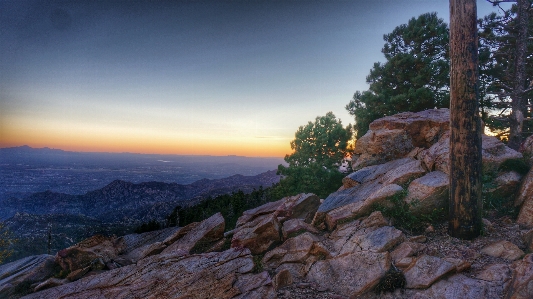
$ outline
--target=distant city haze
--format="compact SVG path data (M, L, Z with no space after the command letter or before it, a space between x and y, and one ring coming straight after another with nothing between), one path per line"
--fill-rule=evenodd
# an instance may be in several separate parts
M0 1L0 148L27 145L36 148L48 147L72 151L199 155L236 155L254 157L281 157L291 152L290 143L298 127L331 111L346 125L353 121L344 108L356 90L367 90L365 79L374 62L382 61L383 34L423 13L435 11L449 23L448 0L303 1L47 1ZM484 0L478 2L479 18L496 9Z

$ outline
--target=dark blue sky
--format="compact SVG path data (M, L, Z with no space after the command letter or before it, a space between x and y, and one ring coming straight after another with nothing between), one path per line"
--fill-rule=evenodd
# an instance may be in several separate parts
M79 150L198 154L236 154L252 156L281 156L291 150L289 144L297 127L331 110L347 124L353 121L344 109L355 91L367 89L365 78L374 62L384 60L380 51L383 44L382 36L410 19L423 13L435 11L448 23L448 1L435 0L315 1L44 1L0 0L0 146L30 145ZM479 17L494 9L485 1L478 1Z

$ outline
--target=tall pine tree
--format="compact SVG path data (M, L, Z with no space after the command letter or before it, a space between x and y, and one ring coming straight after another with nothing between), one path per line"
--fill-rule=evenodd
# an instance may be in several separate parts
M345 108L355 117L357 137L364 135L368 129L368 125L375 119L405 111L418 111L449 106L449 52L448 48L449 36L447 24L434 13L427 13L415 18L410 19L408 23L398 26L391 33L384 35L385 44L382 51L386 59L385 63L376 62L365 80L370 84L369 90L362 92L358 90Z

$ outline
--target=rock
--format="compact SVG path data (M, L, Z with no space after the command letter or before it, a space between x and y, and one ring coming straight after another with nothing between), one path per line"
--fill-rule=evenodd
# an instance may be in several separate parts
M32 290L29 286L43 281L56 274L55 271L55 267L54 256L43 254L45 255L29 256L6 264L0 265L0 298L10 298L14 296L18 297L25 294L25 292L31 292Z
M294 280L292 274L289 270L285 269L284 269L276 273L273 279L276 290L292 284L294 283Z
M523 157L521 153L514 150L508 147L502 142L497 138L493 136L482 135L482 162L485 167L489 169L497 169L501 163L509 159L519 159Z
M482 218L482 221L483 227L485 231L486 232L490 232L494 231L494 227L490 221L485 218Z
M415 255L419 252L423 250L426 246L420 243L408 242L404 242L399 245L391 252L391 256L392 260L394 263L406 257L411 257Z
M375 165L406 156L411 151L415 148L408 134L404 130L400 129L391 130L387 129L383 129L381 130L368 130L366 134L357 140L354 153L360 156L352 164L352 169L358 169L366 166Z
M154 243L145 245L145 246L136 249L127 254L128 255L123 256L123 258L128 259L133 263L135 263L140 260L146 257L161 253L167 246L162 242L156 242Z
M307 276L308 280L322 289L329 290L342 295L354 298L372 289L386 273L390 267L390 256L388 252L376 253L365 251L360 251L345 255L318 261L312 266Z
M522 176L518 172L514 171L509 171L498 175L494 182L496 185L496 187L488 192L494 197L512 198L514 199L517 192L520 186L522 180Z
M382 211L374 211L367 217L361 220L360 226L363 228L377 227L376 228L385 226L389 225L389 221L385 218L381 212Z
M483 167L488 170L497 170L497 169L501 163L508 159L522 158L522 154L508 147L495 137L482 134L482 159ZM419 154L420 159L423 160L426 166L430 171L437 170L449 174L449 140L450 134L449 131L442 135L439 141L426 150Z
M481 253L491 256L495 257L502 258L512 261L516 260L523 256L524 252L518 248L515 244L505 240L503 240L484 247L481 249Z
M66 279L61 279L52 277L48 279L43 282L39 283L33 290L35 292L36 292L50 288L55 287L66 284L70 282L70 280Z
M413 236L408 239L409 242L421 243L425 243L427 241L427 237L423 235L419 235L417 236Z
M183 235L188 231L178 227L170 227L159 230L147 232L139 234L131 234L120 237L117 240L117 242L124 251L119 252L120 255L125 255L135 250L157 242L163 242L167 245L172 243L176 240L171 240L167 239L176 234L177 232L182 231Z
M512 264L511 268L512 270L512 279L507 294L506 298L521 299L528 299L533 298L533 254L527 254L523 259Z
M449 174L449 145L450 131L446 131L438 141L426 150L421 151L419 154L419 159L424 162L426 168L430 171L440 171Z
M309 270L312 264L291 263L284 263L277 267L274 272L276 273L273 279L274 283L276 289L278 289L291 284L295 283L299 283L303 281Z
M416 167L416 162L414 165L413 163L418 161L416 159L407 157L409 158L404 158L395 160L381 164L369 166L360 169L350 174L343 179L347 182L351 182L347 185L352 185L354 186L375 180L379 179L390 172L389 177L400 177L404 175L404 172L409 171L408 169L404 169L404 165L411 165L412 167ZM346 189L351 187L348 187L345 185ZM389 178L385 179L388 180Z
M519 151L525 155L523 156L529 157L529 165L533 167L533 135L530 135L522 144L520 147Z
M244 224L236 228L231 243L231 247L244 247L249 248L253 255L261 254L268 250L271 246L281 241L281 237L280 224L274 214L266 214L268 215L263 215L256 218L252 221Z
M355 154L360 155L354 162L352 167L355 169L369 165L385 162L392 159L405 156L411 152L416 147L428 148L439 139L442 133L449 129L449 109L435 109L414 113L410 112L406 112L378 119L372 122L369 127L369 131L362 137L358 139L354 150Z
M455 270L455 266L451 263L437 257L427 255L423 255L416 259L415 263L405 270L404 273L406 281L406 288L411 288L422 289L427 288L440 279Z
M433 284L429 289L419 292L411 297L413 299L455 299L459 298L464 299L478 299L501 298L503 291L502 285L493 284L480 280L470 278L461 274L457 274L445 279L441 280Z
M318 234L319 232L316 228L311 225L307 223L302 219L292 219L288 220L283 223L282 230L283 238L286 239L293 237L298 234L308 231L313 233Z
M107 237L100 235L96 235L92 237L84 240L68 248L61 250L57 253L55 261L60 265L63 270L69 273L90 266L92 262L98 259L102 259L104 264L109 262L117 258L120 252L124 252L123 244L115 237Z
M471 268L471 263L465 260L457 258L453 258L447 257L443 259L455 266L455 272L458 273L468 270Z
M423 214L430 214L433 210L447 207L449 194L449 180L448 175L440 171L433 171L413 181L408 188L408 193L405 199L408 204L415 203L409 209L415 213Z
M521 225L525 226L529 228L533 227L533 169L532 167L524 179L518 193L518 196L515 202L515 206L522 205L516 222Z
M274 202L270 202L260 206L253 209L244 211L242 216L237 220L236 227L242 226L243 225L254 220L256 218L263 215L270 214L274 213L284 202L287 198L282 199Z
M341 249L339 251L340 255L356 251L385 252L392 248L404 240L405 238L404 234L399 230L391 226L385 226L377 228L362 229L355 232L350 238L345 241L342 241ZM335 248L341 247L337 245L336 244Z
M405 257L399 260L398 260L394 263L398 268L405 269L411 266L416 260L416 258L412 257Z
M329 252L320 243L320 239L316 236L308 232L289 239L281 245L266 253L262 261L264 266L269 268L274 269L285 263L299 263L306 264L310 258L313 262L319 259L323 259L330 256Z
M481 272L476 275L476 278L487 281L492 282L503 283L507 281L511 278L511 271L508 264L492 264L484 268Z
M252 257L248 249L230 249L223 252L216 252L185 256L169 254L161 254L143 259L136 265L130 265L89 277L67 284L31 294L26 299L37 298L128 298L134 297L139 298L233 298L240 295L240 298L246 298L246 292L254 294L268 294L269 281L264 274L259 275L247 274L251 272L254 266Z
M201 223L199 222L194 222L187 225L186 226L175 231L166 238L163 240L163 244L167 245L167 246L173 243L182 238L186 235L197 226Z
M522 238L524 242L526 245L528 251L531 252L533 251L533 229L530 229L522 235Z
M223 238L223 234L225 226L225 222L221 213L217 213L196 225L185 235L167 247L161 253L165 254L181 252L182 254L197 253L205 252L207 250L216 243Z
M418 160L413 161L409 162L389 171L380 179L383 184L392 184L403 185L415 179L424 175L426 171L422 166L422 162Z
M234 285L242 294L232 298L239 299L251 299L255 298L268 299L272 299L277 298L277 295L271 279L266 271L261 273L255 274L251 274L240 276L238 278Z
M295 196L289 197L284 199L283 203L277 208L275 212L278 217L285 217L285 220L292 219L298 219L296 218L304 219L304 222L311 223L316 212L321 203L319 197L313 194L309 193L307 194L299 194Z
M71 282L74 281L78 280L88 273L91 269L91 266L84 267L86 268L76 270L67 275L66 279Z
M399 186L394 184L388 185L384 185L376 180L348 189L330 194L321 205L317 211L313 223L316 227L325 221L330 231L340 222L348 221L352 219L370 214L374 206L378 204L384 204L387 199L404 190Z

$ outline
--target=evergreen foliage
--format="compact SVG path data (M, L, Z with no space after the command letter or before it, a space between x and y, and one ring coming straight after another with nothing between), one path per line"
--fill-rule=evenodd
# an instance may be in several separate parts
M143 223L138 227L134 230L134 232L139 234L141 233L158 230L162 228L160 223L159 223L155 220L150 220L149 222L145 223Z
M10 257L13 252L11 248L11 246L14 241L12 234L3 222L0 222L0 265L6 261L8 257Z
M339 168L344 161L350 149L350 142L352 138L352 126L343 127L341 120L336 118L332 112L328 112L325 116L320 117L316 117L315 122L310 122L305 126L300 126L295 135L295 139L290 143L294 153L285 156L285 160L289 166L278 165L278 173L283 176L278 186L272 191L275 198L294 195L301 193L313 193L320 197L325 197L340 187L342 178L346 175L339 171Z
M219 212L222 214L225 220L225 230L232 230L235 226L238 218L242 215L244 211L254 208L270 201L270 189L264 189L261 187L258 189L254 189L250 194L246 194L240 190L231 194L226 194L218 196L214 198L209 197L192 206L183 207L179 206L175 207L171 214L167 218L167 226L182 226L195 222L199 222Z
M385 44L382 51L386 59L385 63L376 62L366 79L370 85L368 91L356 91L353 98L346 107L349 113L355 117L357 137L364 135L368 129L369 124L375 119L405 111L415 112L428 109L449 107L449 40L448 27L442 19L438 18L436 13L427 13L415 18L410 19L408 23L398 26L390 33L384 35Z
M501 139L507 140L509 133L511 110L517 76L515 64L517 53L516 45L517 41L517 6L513 5L509 10L503 10L502 14L491 13L478 21L480 43L479 47L480 81L480 96L483 118L484 122L491 131L498 134ZM525 118L533 116L530 106L533 96L532 84L533 72L533 40L529 37L526 48L525 79L526 94L522 95L522 113ZM533 122L526 120L522 129L525 137L533 133ZM533 29L533 19L530 15L528 26L529 36Z

